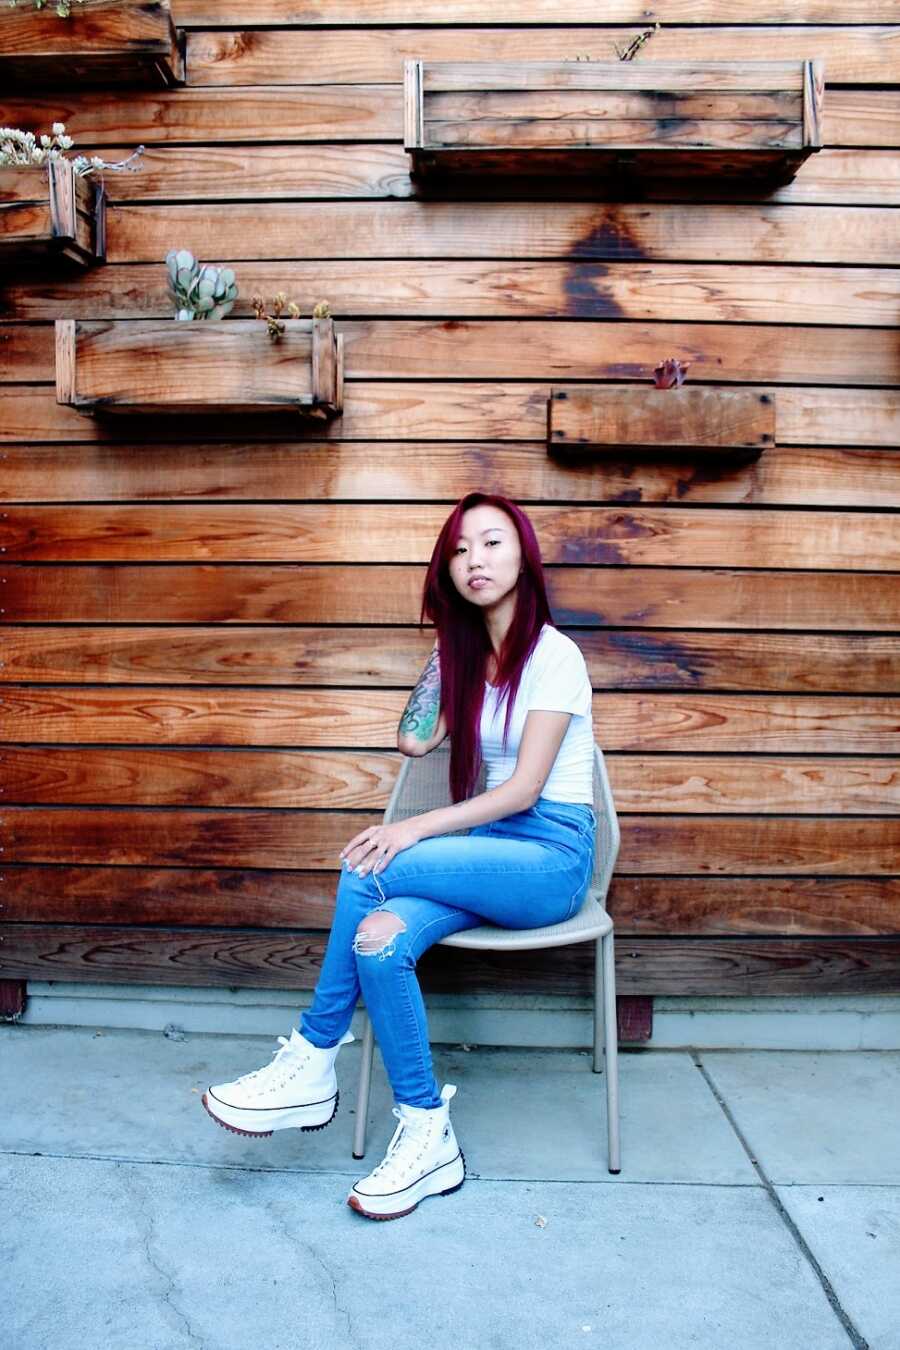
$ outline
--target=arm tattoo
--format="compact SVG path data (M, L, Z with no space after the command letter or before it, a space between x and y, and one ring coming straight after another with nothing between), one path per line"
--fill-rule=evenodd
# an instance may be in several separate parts
M400 721L400 732L424 743L431 739L435 731L440 713L441 691L439 651L433 650L419 679L410 697Z

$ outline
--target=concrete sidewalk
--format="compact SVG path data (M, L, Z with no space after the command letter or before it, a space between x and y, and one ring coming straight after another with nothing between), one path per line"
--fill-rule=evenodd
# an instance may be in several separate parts
M524 1350L574 1346L624 1350L785 1350L900 1350L900 1051L620 1051L622 1172L607 1173L604 1077L591 1073L589 1053L435 1047L437 1081L459 1085L450 1112L468 1163L466 1184L453 1196L428 1198L411 1215L385 1224L363 1219L344 1203L349 1186L379 1161L396 1124L380 1058L376 1056L366 1159L350 1156L360 1042L343 1048L337 1062L342 1100L333 1125L312 1135L289 1130L255 1142L218 1130L199 1104L204 1087L267 1063L276 1044L271 1037L0 1026L2 1221L3 1343L7 1350L383 1350Z

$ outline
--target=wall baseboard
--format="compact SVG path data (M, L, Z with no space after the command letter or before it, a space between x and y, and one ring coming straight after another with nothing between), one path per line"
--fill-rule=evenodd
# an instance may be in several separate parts
M900 994L790 997L737 997L655 996L652 1037L633 1049L663 1048L848 1050L900 1049ZM79 1026L271 1036L287 1034L311 999L311 991L205 988L28 981L26 1010L16 1024L38 1026ZM501 994L456 996L431 994L425 997L432 1043L586 1049L592 1044L592 1014L590 1001L561 996ZM351 1028L361 1035L362 1010L358 1008Z

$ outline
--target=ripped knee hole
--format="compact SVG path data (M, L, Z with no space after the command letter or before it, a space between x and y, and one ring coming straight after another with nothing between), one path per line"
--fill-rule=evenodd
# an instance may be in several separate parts
M393 940L399 932L405 931L406 925L402 919L387 910L378 915L370 915L360 925L356 932L353 942L353 951L358 954L369 955L376 955L382 960L395 953L396 946Z

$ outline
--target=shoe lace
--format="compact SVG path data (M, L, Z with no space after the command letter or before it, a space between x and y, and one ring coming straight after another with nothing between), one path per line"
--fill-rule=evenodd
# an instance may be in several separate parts
M286 1037L278 1036L278 1045L272 1053L272 1059L269 1063L256 1070L247 1073L234 1081L241 1084L253 1083L256 1087L261 1087L270 1081L283 1080L290 1076L289 1072L304 1062L307 1056L299 1054L297 1046Z
M414 1121L402 1114L396 1105L392 1110L393 1115L398 1118L399 1122L389 1143L385 1157L373 1170L372 1176L392 1181L399 1180L419 1162L424 1155L429 1140L430 1132L428 1124Z

